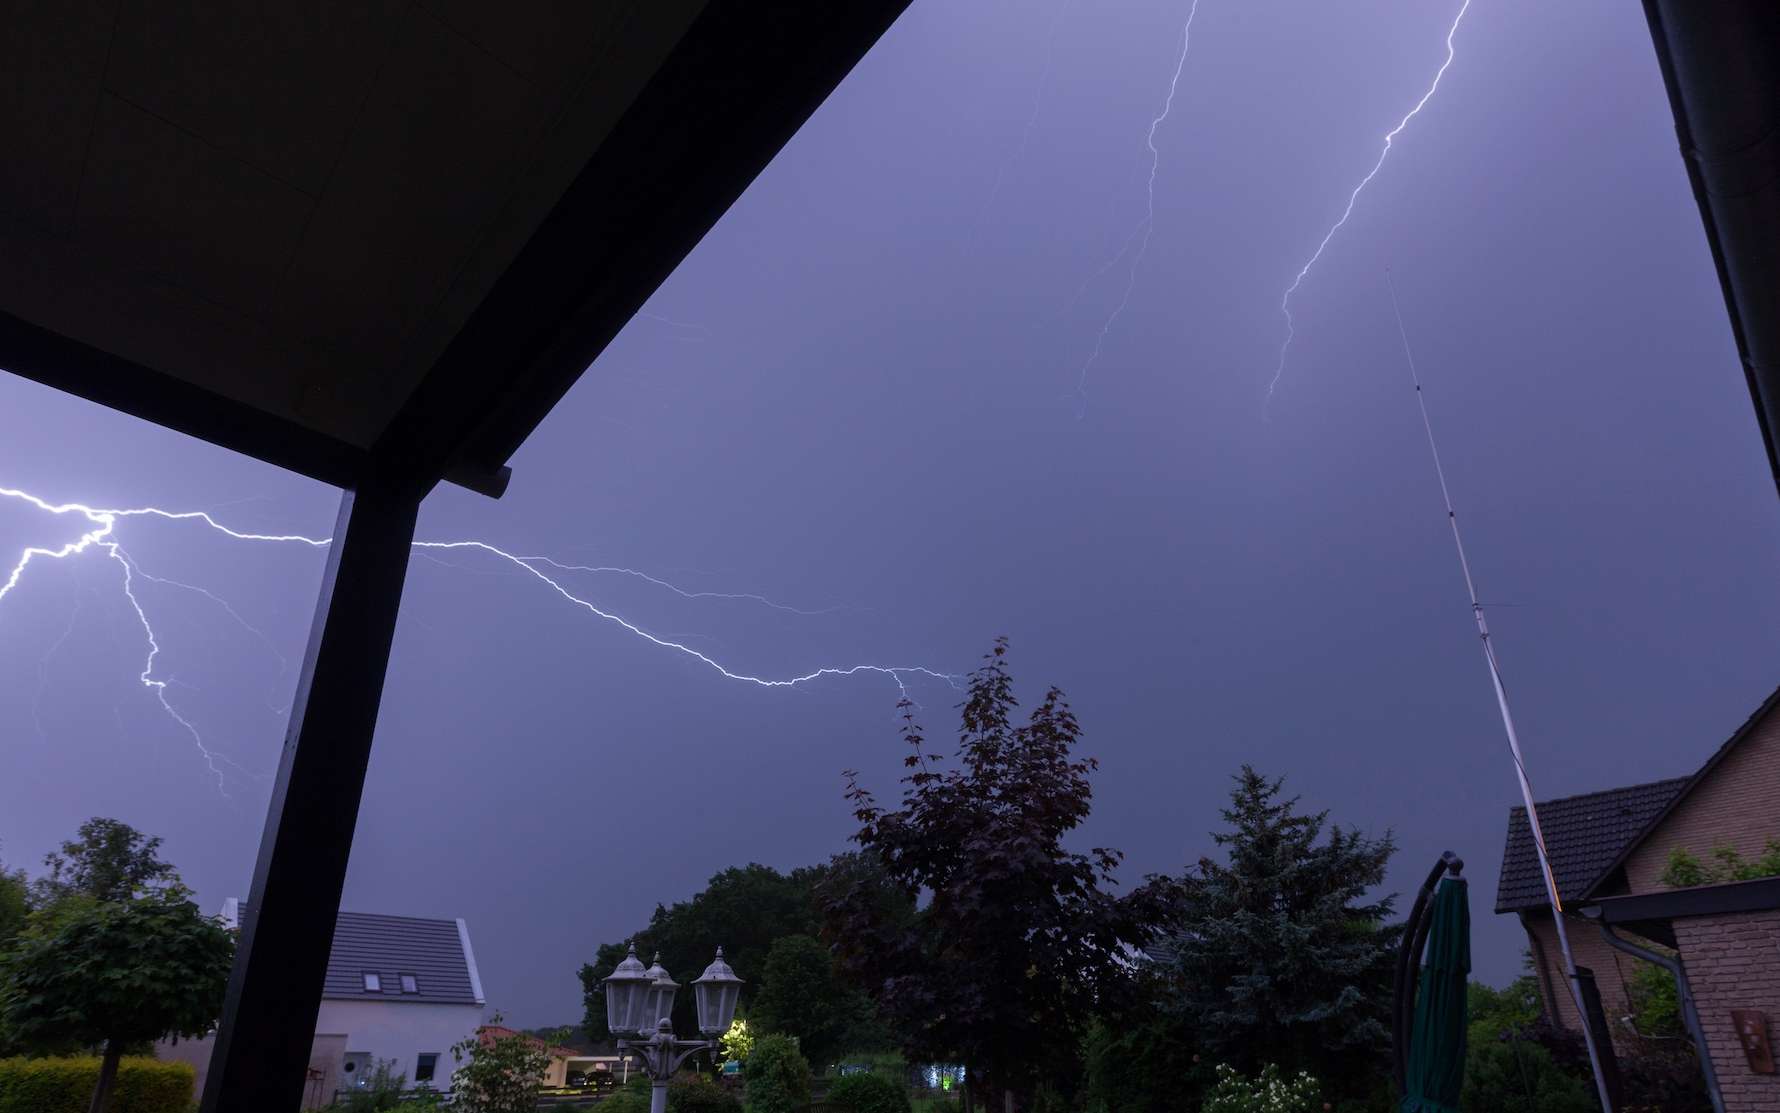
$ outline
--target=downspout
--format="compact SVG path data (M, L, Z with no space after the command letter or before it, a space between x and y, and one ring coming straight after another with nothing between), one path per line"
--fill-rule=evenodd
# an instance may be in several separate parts
M1597 920L1603 936L1609 945L1625 953L1667 969L1675 980L1683 1020L1694 1042L1701 1069L1715 1113L1726 1113L1705 1035L1681 960L1638 946L1616 933L1610 924L1602 920Z

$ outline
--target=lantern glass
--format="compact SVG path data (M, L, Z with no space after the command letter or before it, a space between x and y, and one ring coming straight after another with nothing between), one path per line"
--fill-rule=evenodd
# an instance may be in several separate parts
M671 1021L673 1001L679 987L661 964L659 951L655 956L653 965L645 972L651 980L644 998L644 1010L642 1018L645 1034L655 1030L660 1020L667 1019Z
M604 980L608 1027L614 1033L622 1034L638 1032L645 1023L647 996L654 980L640 963L633 944L625 960Z
M728 1030L733 1020L743 982L723 959L723 953L720 946L713 962L694 983L695 999L700 1030L707 1036L715 1036Z

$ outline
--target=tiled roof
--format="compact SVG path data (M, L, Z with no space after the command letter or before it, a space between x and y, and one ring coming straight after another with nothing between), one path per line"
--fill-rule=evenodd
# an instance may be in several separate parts
M461 936L458 921L346 912L339 912L337 918L322 997L333 999L376 999L428 1003L480 1004L473 982L466 936ZM382 988L376 994L365 991L363 974L377 973ZM403 993L400 978L404 973L414 976L417 993Z
M1560 895L1566 902L1579 899L1614 865L1622 853L1693 779L1684 777L1539 802L1538 810ZM1524 807L1511 808L1496 902L1496 913L1515 912L1545 905L1547 897Z

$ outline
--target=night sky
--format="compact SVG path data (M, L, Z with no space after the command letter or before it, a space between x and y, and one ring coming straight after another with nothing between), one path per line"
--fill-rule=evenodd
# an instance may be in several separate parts
M1550 797L1691 772L1771 690L1780 635L1780 515L1641 11L1621 1L1476 0L1455 38L1456 61L1293 300L1298 334L1275 399L1262 411L1284 327L1279 297L1439 65L1456 2L1202 0L1171 114L1157 129L1154 230L1134 280L1117 251L1144 216L1149 134L1177 58L1187 3L918 0L519 451L502 501L442 486L422 508L422 538L481 538L516 553L631 567L695 592L760 593L805 615L746 599L684 598L633 576L575 573L566 581L637 624L762 677L865 662L963 672L1003 633L1024 691L1063 685L1102 764L1084 841L1123 848L1128 882L1207 854L1232 771L1249 761L1340 821L1400 840L1390 887L1403 892L1448 847L1470 861L1478 976L1499 983L1519 972L1522 941L1512 919L1490 914L1507 809L1518 799L1391 315L1383 270L1392 268L1520 724L1536 789ZM733 680L600 620L487 554L455 550L412 562L345 898L349 910L467 918L490 1002L526 1026L579 1018L578 965L721 868L754 860L789 869L846 848L843 767L892 797L900 763L893 682L870 674L775 690ZM323 560L315 549L234 542L193 525L131 520L117 535L144 572L190 586L138 581L172 702L226 759L222 783L138 679L147 645L105 556L33 564L0 612L0 858L32 868L86 816L113 815L155 835L208 909L246 889ZM338 497L330 489L17 379L0 375L0 485L97 505L206 509L241 530L327 534ZM0 501L0 547L62 543L81 523ZM910 686L935 736L955 729L954 692L933 681ZM1132 290L1078 399L1067 397L1128 280Z

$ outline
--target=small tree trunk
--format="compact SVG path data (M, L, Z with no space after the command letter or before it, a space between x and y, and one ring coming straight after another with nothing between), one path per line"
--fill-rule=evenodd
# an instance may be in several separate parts
M115 1038L107 1041L98 1079L89 1109L89 1113L106 1113L110 1102L122 1053L123 1042Z

